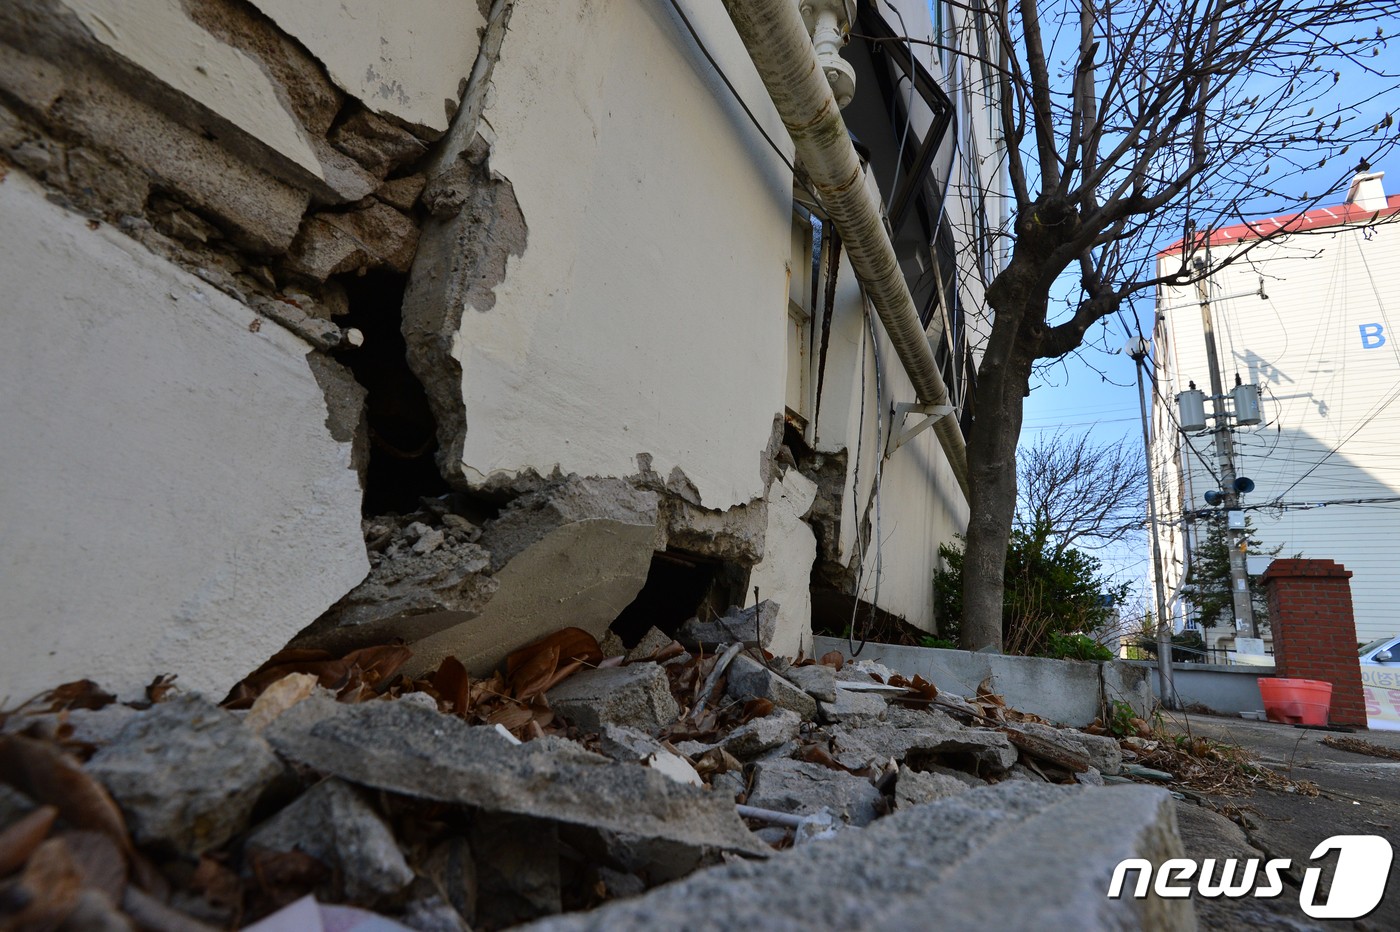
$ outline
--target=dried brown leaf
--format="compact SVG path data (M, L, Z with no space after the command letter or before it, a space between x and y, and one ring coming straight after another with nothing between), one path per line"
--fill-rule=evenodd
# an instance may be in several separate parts
M144 689L148 701L153 704L160 703L166 700L170 693L179 689L174 684L178 674L163 674L158 676Z
M128 864L126 856L119 846L108 835L91 831L70 831L60 836L66 845L73 862L81 875L83 887L100 890L112 904L121 902L128 878Z
M818 663L824 665L833 667L839 672L844 665L845 660L840 651L833 650L828 652L818 659Z
M506 660L506 674L508 679L515 683L517 671L526 664L531 663L536 654L553 650L557 663L579 660L594 666L605 658L595 637L586 631L576 627L567 627L559 630L511 653Z
M487 724L495 725L499 724L503 726L514 734L523 729L527 728L535 719L535 714L533 708L512 703L503 705L487 716Z
M450 704L451 710L459 715L464 715L472 708L471 679L462 663L454 656L449 655L443 659L438 668L432 675L432 684L441 700Z
M51 838L41 843L28 860L10 895L12 900L24 903L23 910L10 918L5 928L22 929L57 929L74 909L82 889L82 875L63 839Z
M74 827L102 832L116 841L123 851L131 850L125 822L120 810L102 785L83 770L77 760L51 744L17 735L0 737L0 779L39 802L57 807L62 817Z
M394 644L368 647L359 649L346 654L343 659L353 667L358 667L364 682L372 687L389 680L412 656L412 651L406 646Z
M65 709L84 709L95 710L100 709L116 701L116 696L105 692L92 680L85 679L63 684L40 696L34 703L49 712L58 712Z
M291 673L271 684L256 698L244 720L244 725L259 734L285 711L311 695L317 686L317 676L307 673Z
M739 720L739 724L746 724L754 719L768 716L773 712L775 705L771 700L764 698L755 698L747 701L744 705Z
M0 876L5 876L21 867L44 840L58 815L58 808L49 805L40 807L6 828L0 834Z
M533 652L509 674L512 695L519 699L528 699L540 694L546 689L559 668L560 654L558 646L548 645L542 649Z
M540 692L546 693L571 676L585 665L582 661L575 660L561 666Z

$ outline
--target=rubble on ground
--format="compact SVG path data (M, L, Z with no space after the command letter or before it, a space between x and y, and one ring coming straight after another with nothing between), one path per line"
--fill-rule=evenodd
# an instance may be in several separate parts
M798 851L813 864L856 860L898 836L895 824L917 826L967 818L1035 821L1076 798L1132 762L1157 760L1152 742L1064 728L1015 711L984 689L965 698L837 654L792 662L764 653L739 629L732 644L680 643L655 630L626 655L606 656L591 633L571 627L516 651L490 677L473 677L452 657L428 673L409 676L411 648L387 643L338 655L305 648L283 651L236 687L221 705L157 680L145 702L124 706L88 681L64 686L0 718L0 922L19 928L244 927L268 918L264 930L288 929L320 908L417 929L495 929L543 919L546 926L602 928L617 911L582 912L622 900L708 890L712 871L758 890L793 875ZM951 878L982 855L970 841L938 875ZM430 536L419 529L390 545L408 548ZM890 904L914 916L919 894ZM663 893L652 888L695 875Z

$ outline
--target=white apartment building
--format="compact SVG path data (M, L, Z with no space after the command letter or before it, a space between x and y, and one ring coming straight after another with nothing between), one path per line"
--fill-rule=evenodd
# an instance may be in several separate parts
M1239 500L1264 549L1281 548L1278 555L1337 560L1350 570L1358 640L1365 641L1400 631L1394 608L1400 598L1400 449L1400 315L1391 320L1400 284L1400 196L1385 196L1383 171L1358 173L1343 204L1220 230L1212 237L1209 251L1215 258L1254 243L1245 257L1211 274L1207 287L1225 394L1238 383L1260 387L1261 424L1236 428L1232 436L1235 471L1256 484ZM1176 397L1192 385L1210 395L1200 295L1193 287L1159 289L1154 344L1156 371L1152 451L1166 589L1177 628L1197 621L1179 590L1210 520L1221 520L1220 510L1206 503L1204 493L1219 488L1219 467L1210 431L1182 432ZM1227 624L1210 630L1207 643L1230 648L1237 633ZM1163 270L1180 264L1180 244L1158 257ZM1250 557L1250 574L1262 573L1270 558Z
M895 448L889 436L916 421L890 414L917 394L821 209L794 174L794 145L724 6L697 0L421 0L200 0L37 0L0 6L0 261L6 337L0 341L0 702L83 676L128 693L170 671L188 688L218 694L373 577L361 520L414 509L423 497L459 495L478 524L565 476L633 489L625 509L568 511L573 537L542 540L524 556L494 550L473 602L383 618L379 631L444 639L492 630L497 652L569 624L600 632L646 590L679 576L747 604L755 587L782 607L777 647L793 655L809 642L813 613L840 618L876 609L929 629L937 548L966 526L967 502L933 429ZM958 421L971 409L981 335L980 284L1002 261L988 234L1007 220L985 66L934 47L951 45L995 62L994 38L952 3L826 1L855 91L843 112Z

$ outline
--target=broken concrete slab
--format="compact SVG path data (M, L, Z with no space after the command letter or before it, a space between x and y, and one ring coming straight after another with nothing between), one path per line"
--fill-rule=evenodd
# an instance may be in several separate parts
M534 932L564 932L638 930L687 925L700 915L712 929L737 928L752 923L755 903L761 903L768 926L788 930L820 928L862 930L925 928L935 916L939 928L959 932L1033 928L1194 930L1195 920L1190 899L1108 899L1104 894L1117 862L1139 856L1155 863L1182 855L1169 794L1149 787L1076 788L1003 783L897 813L864 830L843 833L820 844L806 845L761 864L734 863L712 868L642 896L583 913L557 917L527 927ZM812 878L840 878L841 883L813 883Z
M788 469L783 477L772 481L767 490L767 521L764 557L752 570L748 587L758 589L762 597L776 601L778 608L774 634L766 647L776 654L792 657L811 648L811 576L817 553L817 544L814 532L804 519L810 511L817 493L817 485L794 469Z
M1008 770L1018 760L1018 752L1005 735L995 730L962 727L945 716L928 714L928 721L916 727L899 727L889 724L872 725L859 728L841 726L831 727L836 759L846 766L859 768L873 762L882 763L891 759L908 763L912 769L921 770L931 763L952 763L960 769L996 774Z
M712 651L719 645L740 642L766 649L771 644L777 629L779 606L771 601L765 600L754 606L731 609L724 617L703 621L695 617L684 623L675 637L690 650L704 648Z
M1095 735L1072 729L1060 729L1034 722L1021 722L1010 727L1061 745L1085 757L1094 768L1105 774L1118 774L1122 764L1122 751L1117 739L1107 735Z
M942 773L925 771L916 771L904 765L900 765L895 785L895 809L901 810L968 792L972 788L967 782Z
M571 476L517 500L484 527L478 543L490 553L498 590L477 618L414 643L415 656L404 669L412 675L433 669L448 654L456 656L473 675L484 674L511 651L563 627L576 626L599 638L644 586L658 542L655 493L639 491L622 481Z
M688 501L680 494L668 494L662 500L662 518L669 546L686 552L699 554L728 563L751 566L762 560L765 550L765 537L768 524L767 501L760 499L723 510L707 509ZM649 486L665 489L666 485L659 475L649 469L650 459L642 456L646 467L638 478Z
M414 553L411 546L376 559L368 577L296 637L295 646L341 652L375 644L397 637L412 643L475 618L496 593L499 582L487 574L489 555L480 547L467 541L445 543L427 553Z
M755 660L741 653L732 662L727 672L727 695L739 699L760 698L769 699L779 708L793 710L804 720L815 720L817 711L817 703L811 696Z
M354 114L334 129L329 137L330 145L353 159L377 177L383 178L421 158L427 151L427 146L412 133L368 111L361 111Z
M599 731L606 725L622 725L653 732L677 719L681 711L672 695L666 672L656 663L638 663L619 667L581 670L548 692L546 696L552 708L572 723L587 731Z
M599 733L599 743L601 752L616 761L639 761L651 755L666 750L661 742L647 733L625 725L611 724L604 724Z
M476 867L476 904L474 920L478 927L503 928L541 917L558 914L562 909L559 825L542 819L518 815L485 812L473 818L468 836Z
M303 222L287 256L286 265L288 271L321 282L332 276L354 271L365 271L383 268L402 273L407 271L413 259L418 239L418 229L413 220L386 203L374 200L366 207L345 212L324 212L311 215Z
M836 673L835 668L821 664L808 664L800 666L790 666L783 672L786 678L820 702L837 702Z
M728 803L698 788L684 786L649 768L617 763L566 741L541 739L515 747L492 728L469 726L458 719L405 703L375 702L351 706L311 697L280 716L267 731L268 739L280 754L299 763L355 783L422 798L690 844L765 856L767 849L752 837Z
M111 744L96 753L84 768L103 783L121 808L137 843L166 847L191 858L219 846L244 829L260 795L283 771L268 744L228 713L197 695L185 695L152 707L122 728Z
M809 814L828 808L840 821L857 826L866 826L878 818L881 793L867 778L801 761L780 758L761 761L754 765L754 783L747 803L752 806L782 812Z
M834 702L822 701L818 703L819 719L826 724L842 723L853 726L874 724L886 719L888 710L888 704L884 696L877 693L840 689Z
M722 748L741 761L747 761L797 738L803 719L798 713L789 710L781 709L769 715L758 718L729 733L721 743Z
M254 829L245 841L245 851L260 850L275 853L301 851L315 858L331 870L331 876L318 894L322 897L369 907L381 898L395 894L412 882L415 875L405 860L390 829L355 787L334 778L318 783L275 816Z

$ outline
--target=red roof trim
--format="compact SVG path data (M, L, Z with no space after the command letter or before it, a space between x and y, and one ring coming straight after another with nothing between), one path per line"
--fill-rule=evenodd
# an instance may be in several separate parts
M1211 234L1208 242L1200 245L1220 245L1260 238L1282 231L1289 232L1309 231L1350 224L1359 224L1400 213L1400 194L1388 196L1386 208L1368 210L1351 203L1313 209L1304 213L1278 216L1256 221L1248 221L1217 229ZM1184 237L1158 253L1163 256L1179 253L1185 241Z

